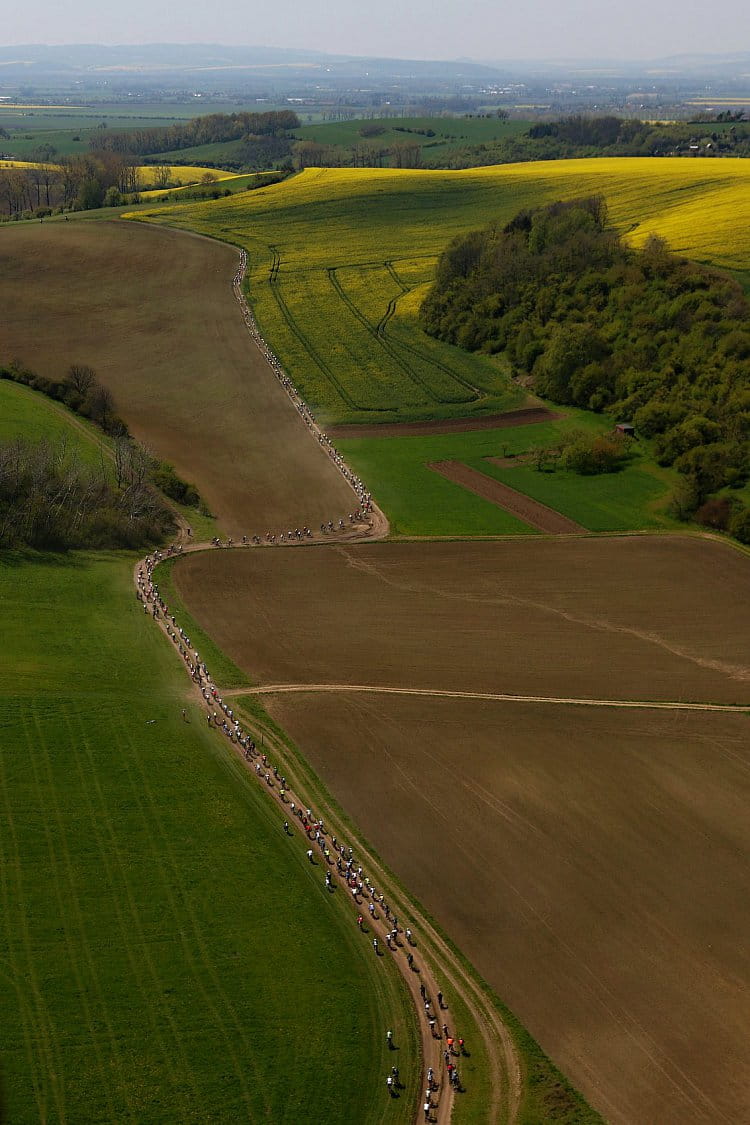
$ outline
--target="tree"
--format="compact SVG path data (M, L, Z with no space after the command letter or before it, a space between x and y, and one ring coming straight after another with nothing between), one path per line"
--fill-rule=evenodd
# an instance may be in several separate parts
M114 400L110 391L96 381L88 391L84 400L82 411L106 431L109 423L114 413Z
M153 174L153 182L155 187L161 189L165 189L169 187L171 182L171 169L169 165L161 164L154 167Z
M84 364L74 364L69 367L64 382L76 390L83 398L97 381L96 372L92 367Z
M734 512L734 515L730 518L728 529L730 534L744 544L750 544L750 508L743 506Z

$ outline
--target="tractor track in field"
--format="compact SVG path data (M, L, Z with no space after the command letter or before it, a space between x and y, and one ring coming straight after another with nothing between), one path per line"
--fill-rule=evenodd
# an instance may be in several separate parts
M401 357L397 353L393 346L384 334L379 334L375 326L371 323L345 291L337 275L337 267L329 267L326 272L332 287L339 298L366 331L384 350L398 366L406 377L419 387L429 400L438 405L442 402L426 381Z
M374 326L344 289L338 277L338 267L330 267L327 271L331 283L338 296L346 305L368 333L376 340L409 377L419 385L436 404L443 404L447 401L460 401L465 402L476 401L481 395L481 391L437 358L429 356L417 348L400 339L395 340L387 335L386 330L388 323L395 314L398 301L410 290L403 285L393 269L392 263L384 262L383 266L401 289L401 293L389 301L386 311L377 324ZM470 398L447 400L442 398L430 388L429 384L412 368L404 357L398 354L399 350L413 356L418 360L436 367L449 379L470 392Z
M750 705L658 700L622 700L579 697L562 697L436 689L336 683L309 683L305 684L272 684L233 689L225 694L233 696L243 695L258 696L274 694L335 693L363 693L427 697L528 704L543 704L561 706L580 706L601 708L640 709L734 713L748 713Z

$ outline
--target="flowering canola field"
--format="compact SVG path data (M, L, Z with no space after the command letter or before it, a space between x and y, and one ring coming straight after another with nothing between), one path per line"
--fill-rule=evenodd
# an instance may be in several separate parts
M240 174L220 169L208 168L200 166L174 165L168 165L171 181L180 185L187 185L199 183L205 175L210 175L214 181L219 181L236 178ZM7 159L1 159L0 164L0 169L9 169L30 170L47 167L57 167L57 165L48 163ZM142 165L137 167L137 172L141 183L146 187L154 185L156 174L156 166L150 165Z
M563 198L599 194L606 197L611 220L638 246L653 232L666 238L673 250L699 261L735 270L750 270L750 161L714 159L596 158L581 160L537 162L457 171L377 169L309 169L280 185L208 203L158 208L136 217L199 231L246 247L249 258L249 293L260 325L301 389L326 422L391 420L487 413L517 404L523 394L510 384L500 358L468 355L422 334L416 319L420 299L433 276L438 255L453 237L495 221L505 224L518 210Z

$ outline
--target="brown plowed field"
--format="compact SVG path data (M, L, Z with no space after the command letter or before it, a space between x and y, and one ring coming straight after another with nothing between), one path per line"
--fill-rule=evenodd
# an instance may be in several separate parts
M505 428L551 421L563 416L558 412L554 412L544 407L532 407L497 414L478 417L457 418L435 421L422 421L386 424L344 424L330 427L327 432L331 438L384 437L419 435L424 436Z
M447 460L429 463L428 467L452 482L456 483L519 518L528 525L548 534L577 534L586 533L586 529L558 512L459 461Z
M344 516L354 507L354 495L313 439L247 331L230 286L238 261L237 251L216 241L133 223L71 222L4 227L0 232L0 297L3 359L20 357L29 367L52 378L61 378L71 362L90 363L114 394L118 408L134 434L196 484L228 534L265 533Z
M442 925L572 1080L609 1121L631 1125L692 1125L750 1120L750 1045L747 998L750 975L748 868L750 849L750 720L742 716L602 710L375 696L311 694L264 697L264 702L384 859Z
M317 768L340 803L574 1082L609 1120L631 1124L735 1122L750 1118L750 1039L747 1034L750 818L750 725L746 715L568 706L321 691L263 696L265 704ZM699 700L750 705L750 618L746 557L721 543L675 536L478 543L387 543L285 552L257 551L191 555L176 563L173 576L192 613L257 683L390 686L612 699Z
M518 694L642 700L657 699L750 704L750 600L746 597L748 558L721 543L689 538L643 536L626 538L574 538L542 541L391 543L291 551L202 552L191 555L174 567L174 578L191 611L231 658L261 683L345 683Z

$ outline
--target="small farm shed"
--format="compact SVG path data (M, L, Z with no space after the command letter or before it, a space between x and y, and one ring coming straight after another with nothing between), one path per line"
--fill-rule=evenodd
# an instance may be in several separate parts
M615 426L615 433L623 434L629 437L635 437L635 429L633 425L629 423L620 423Z

